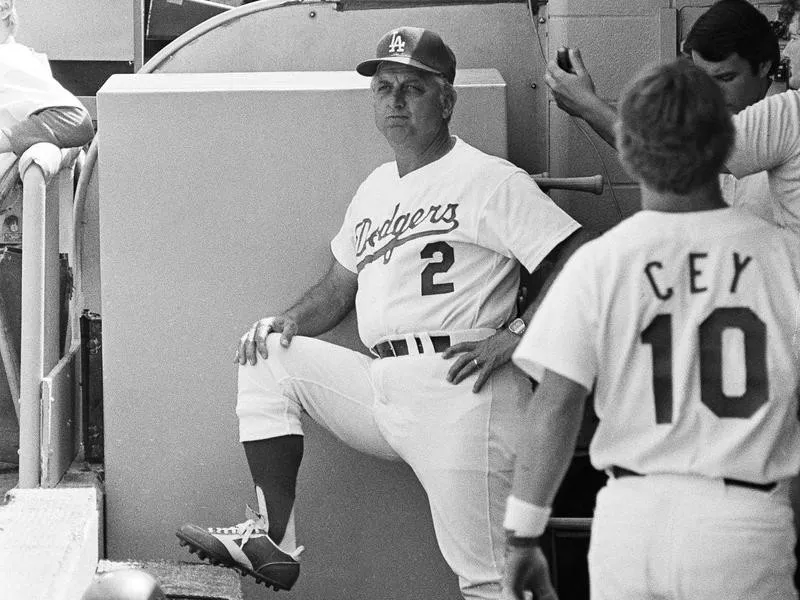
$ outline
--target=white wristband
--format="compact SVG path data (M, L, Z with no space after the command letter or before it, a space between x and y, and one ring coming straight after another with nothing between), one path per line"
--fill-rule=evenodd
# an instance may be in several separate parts
M511 495L507 498L505 518L503 525L504 529L512 532L516 537L538 537L543 534L547 525L551 512L551 508L547 507L543 507L523 501Z

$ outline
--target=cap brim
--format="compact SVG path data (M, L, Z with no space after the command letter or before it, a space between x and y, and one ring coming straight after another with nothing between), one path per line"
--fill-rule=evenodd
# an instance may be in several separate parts
M357 65L356 70L361 75L369 77L375 75L379 64L385 62L390 62L407 65L424 71L443 75L441 72L431 68L412 58L404 56L398 56L396 57L390 57L370 59L362 62Z

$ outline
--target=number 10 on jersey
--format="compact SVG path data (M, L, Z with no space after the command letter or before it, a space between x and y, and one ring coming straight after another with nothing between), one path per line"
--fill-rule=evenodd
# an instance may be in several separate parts
M768 384L766 364L766 324L748 307L716 308L698 327L699 345L700 400L719 418L750 418L768 399ZM641 334L641 342L652 346L653 366L653 388L656 424L670 424L673 418L673 339L672 314L658 314ZM743 334L746 380L744 392L738 396L727 396L723 389L723 334L726 329L737 329Z

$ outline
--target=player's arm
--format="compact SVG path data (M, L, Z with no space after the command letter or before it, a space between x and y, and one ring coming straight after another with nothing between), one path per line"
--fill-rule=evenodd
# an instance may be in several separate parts
M523 600L525 591L532 591L537 599L555 599L556 595L550 583L546 559L540 549L539 540L547 525L553 500L570 463L581 424L588 390L580 384L553 371L546 370L520 426L512 492L508 501L504 525L508 533L508 543L504 584L515 599Z
M307 291L296 304L278 316L260 319L241 337L237 351L236 360L240 365L257 363L257 353L266 359L268 355L266 340L269 334L274 332L281 333L281 346L288 347L294 335L300 334L313 337L326 332L341 322L354 307L357 288L357 274L347 269L332 257L329 269L319 282Z
M94 135L94 130L90 116L87 110L81 106L65 106L45 109L31 115L8 128L0 129L0 152L12 152L19 156L36 143L51 143L60 148L80 147L91 141Z
M473 392L479 392L495 370L508 362L520 341L520 337L503 327L490 337L478 342L465 342L451 346L442 355L446 359L460 354L448 370L447 381L458 384L477 370L478 374L473 386ZM545 294L569 258L577 249L597 234L583 229L578 229L554 248L542 262L543 266L546 264L550 270L536 298L531 302L520 316L526 324L530 323Z
M523 315L524 322L529 323L548 291L568 260L579 247L598 236L598 232L581 227L550 252L537 270L544 270L543 276L539 278L541 285L525 309Z
M617 120L617 114L614 108L599 97L596 93L594 83L591 76L583 63L579 49L570 49L569 53L574 72L566 72L558 66L555 60L551 60L547 66L544 77L545 81L550 88L557 105L567 113L585 120L596 133L611 146L615 148L615 135L614 126Z
M734 148L726 163L728 171L739 178L761 171L775 169L797 157L800 152L800 136L797 129L797 122L800 115L800 93L789 91L767 97L747 107L732 117L736 133Z
M512 496L527 503L547 508L551 505L572 458L583 417L585 402L589 392L584 386L547 368L520 425L512 492ZM522 529L522 533L529 534L530 530Z

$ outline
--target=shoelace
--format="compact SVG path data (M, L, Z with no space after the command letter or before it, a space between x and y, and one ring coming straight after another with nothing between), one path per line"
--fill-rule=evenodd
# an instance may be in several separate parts
M221 527L213 528L213 532L220 534L227 534L241 536L242 540L240 546L242 548L254 532L260 532L267 535L267 531L262 520L250 518L243 522L230 527Z
M268 537L266 522L260 518L250 518L243 522L230 527L220 527L214 528L214 532L222 534L229 534L241 536L240 549L244 546L251 537L253 533L260 533ZM298 546L293 552L287 553L294 560L299 561L299 557L305 550L304 546Z

